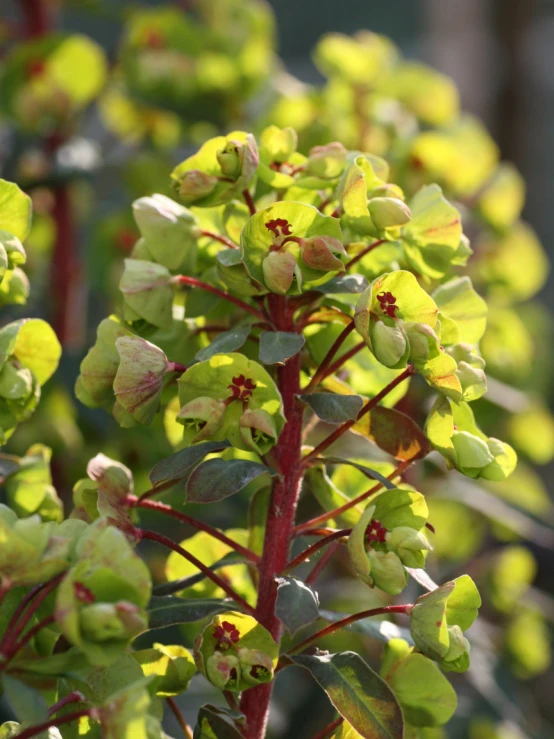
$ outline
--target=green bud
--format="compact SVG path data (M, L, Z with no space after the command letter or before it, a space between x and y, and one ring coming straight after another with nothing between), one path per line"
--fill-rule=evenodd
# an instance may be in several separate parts
M298 138L295 130L289 127L281 129L276 126L272 125L263 130L260 136L260 150L261 158L270 163L276 162L280 164L287 161L297 149Z
M383 230L402 226L409 222L411 218L411 212L408 206L400 199L389 197L374 197L368 203L368 209L374 224L379 230Z
M0 284L0 306L7 305L23 305L26 303L30 293L30 284L27 276L19 267L15 267L13 270L6 272Z
M487 441L488 450L494 459L482 469L481 476L486 479L496 481L500 481L506 479L514 470L517 464L517 455L511 446L495 438L489 438Z
M382 321L377 320L374 324L370 332L373 351L378 361L387 367L395 368L400 364L405 364L408 357L409 345L403 329L400 325L388 326Z
M201 396L189 402L182 407L177 415L177 421L183 424L187 429L194 429L197 433L192 440L192 444L208 439L213 436L219 428L222 421L225 408L224 403L218 400L209 397Z
M410 350L409 358L417 363L424 363L429 359L430 355L437 351L440 342L434 330L426 324L409 322L404 324L404 329L409 342Z
M400 559L394 552L390 551L386 553L370 549L368 555L370 570L370 576L375 586L387 593L394 595L399 594L406 587L408 576Z
M216 156L224 176L236 179L239 175L241 170L242 158L244 154L244 145L233 141L228 141L224 147L218 151Z
M370 200L374 198L393 198L404 202L405 197L403 191L398 185L391 183L386 183L373 189L368 192L368 197Z
M188 205L193 204L197 201L210 195L215 189L218 183L218 177L207 174L199 170L189 170L183 174L178 183L178 192L181 199Z
M406 567L419 568L424 567L425 561L425 552L432 550L432 546L422 532L406 526L400 526L395 528L387 534L386 539L387 548L397 554L401 561Z
M100 642L115 639L122 639L133 636L139 633L141 629L128 631L123 621L120 617L119 610L120 606L128 607L133 610L135 614L139 614L139 609L131 603L122 603L113 604L105 603L97 603L85 606L81 611L80 616L80 625L83 636L87 640ZM140 621L143 628L144 622Z
M449 647L444 659L445 662L453 662L459 659L464 654L469 654L470 649L470 645L459 626L456 625L448 627Z
M473 367L467 363L462 361L458 363L458 367L455 373L459 380L462 388L462 397L464 401L471 402L480 398L487 392L487 381L485 373L482 369Z
M325 179L333 179L339 177L343 171L345 166L348 153L344 146L339 142L332 142L326 145L313 147L310 151L306 167L306 171L310 174Z
M258 649L238 648L238 656L241 669L241 674L244 680L254 685L268 682L274 677L274 665L271 657Z
M469 432L465 431L455 431L452 436L452 441L457 458L458 464L461 468L479 469L492 462L494 458L488 447L486 442Z
M126 259L124 272L119 285L120 290L123 294L125 319L131 321L142 319L159 328L170 328L172 321L172 315L173 293L170 282L170 274L164 266L143 260Z
M296 259L292 253L280 250L272 252L263 260L262 266L264 281L268 289L273 292L280 295L285 295L292 285L295 276L299 277ZM301 282L301 278L297 281Z
M234 652L221 652L216 650L206 661L206 676L211 683L222 690L234 690L241 677L239 660Z
M307 266L318 271L344 271L345 267L341 259L334 255L338 254L345 257L347 253L341 241L335 238L328 236L314 236L308 239L303 239L300 244L300 251L302 259Z
M8 268L12 269L17 266L20 266L26 263L26 252L20 240L12 234L4 230L0 230L0 244L4 249L6 253L7 263Z
M132 657L139 663L145 676L157 676L153 684L157 697L169 697L177 695L187 689L191 679L197 671L191 652L180 645L166 645L155 642L152 648L131 652Z
M252 410L248 409L240 416L239 425L240 434L246 446L262 456L267 453L275 443L278 435L275 423L271 415L266 411L262 409Z

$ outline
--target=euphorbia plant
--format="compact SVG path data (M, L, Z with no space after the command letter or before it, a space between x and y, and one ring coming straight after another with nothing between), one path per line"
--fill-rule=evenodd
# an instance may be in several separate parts
M122 274L120 312L100 323L97 342L83 362L75 393L87 406L109 408L121 426L148 425L161 413L176 450L151 470L149 490L135 492L132 471L101 453L89 462L86 478L74 485L74 508L67 522L57 524L4 512L5 531L13 530L13 554L0 561L5 598L1 652L5 689L14 698L21 681L30 689L36 709L18 736L29 737L56 725L64 736L161 737L161 700L167 701L187 736L192 736L172 697L185 690L196 667L219 691L228 707L203 706L194 737L264 738L274 678L296 665L306 668L327 693L339 716L317 736L403 737L446 723L455 711L455 694L441 670L463 672L469 668L470 643L465 634L476 618L481 597L467 574L437 586L424 569L435 535L423 491L414 490L404 475L435 448L450 466L471 477L504 479L515 467L515 453L502 441L487 438L478 428L468 404L487 389L478 344L485 328L486 307L467 279L456 273L469 254L460 215L436 185L425 186L408 202L383 159L332 142L302 155L296 151L296 132L270 127L259 138L241 131L210 140L171 173L177 203L158 194L139 199L133 208L141 235ZM332 654L319 649L326 636L378 616L399 618L405 638L391 641L379 673L351 650ZM380 605L350 615L320 610L316 579L342 544L361 592L379 595ZM250 529L221 531L180 509L191 503L213 504L241 491L250 495ZM146 650L133 645L137 635L168 624L199 622L192 656L181 644L157 644ZM414 420L392 406L419 380L433 403L425 434ZM153 509L200 532L180 543L140 524L140 513ZM166 582L152 588L151 575L135 549L143 539L171 551L165 565ZM369 479L367 489L352 496L341 490L337 475L352 467ZM384 252L382 269L371 282L356 270L364 254ZM297 515L299 499L313 493L319 510L309 519ZM202 562L200 541L212 540L217 559L209 566ZM410 601L404 595L410 579L421 592ZM318 552L318 563L301 578L302 567ZM367 441L363 455L353 446L357 437ZM175 506L159 499L170 492Z

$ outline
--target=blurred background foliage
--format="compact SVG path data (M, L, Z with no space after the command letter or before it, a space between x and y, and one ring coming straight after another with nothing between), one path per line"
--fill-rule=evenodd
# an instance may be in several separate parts
M505 483L477 483L454 473L446 479L433 459L417 467L409 482L427 495L436 536L428 570L439 582L467 571L479 582L485 601L483 615L473 632L472 671L452 679L462 699L445 736L483 739L553 736L550 645L554 608L554 512L549 481L554 453L554 420L550 410L554 295L548 275L554 232L550 203L554 197L553 66L554 3L544 0L398 1L394 3L273 0L272 6L257 0L196 0L168 3L130 3L111 0L2 0L0 20L0 175L21 184L33 197L35 220L26 244L31 291L24 313L51 320L64 348L62 363L31 422L19 427L5 451L30 459L4 491L8 497L34 484L50 501L52 484L67 507L74 481L83 476L87 460L100 451L132 468L138 492L148 487L148 470L176 444L171 414L157 418L151 427L121 430L106 413L88 410L74 399L73 387L84 352L94 343L96 324L114 309L123 260L140 236L130 206L134 198L156 192L169 194L169 171L207 137L238 128L256 131L271 123L297 129L302 150L333 140L387 157L393 166L394 180L410 193L426 182L438 181L462 211L474 253L469 263L472 279L489 304L488 329L480 345L490 378L488 396L475 404L481 427L518 448L520 466ZM321 690L293 670L277 682L270 736L294 739L313 734L329 706ZM357 611L377 605L378 595L357 587L340 555L319 584L321 601L332 610ZM257 515L250 489L200 513L222 528L245 528ZM374 638L351 632L332 637L332 649L356 648L371 659L383 648ZM223 546L198 533L186 545L209 564L226 554ZM200 703L215 697L201 677L181 699L187 715L193 716ZM397 406L422 422L428 410L416 382ZM182 560L150 560L158 581L189 575ZM365 489L364 478L351 468L334 481L351 497ZM229 567L226 575L242 595L253 587L245 567ZM359 270L370 278L380 274L379 251L361 260ZM186 594L217 595L204 580ZM190 646L196 625L173 635ZM16 299L7 309L6 322L23 314ZM38 441L53 450L49 466L48 451L30 447ZM305 500L299 515L309 515L313 503ZM431 739L444 736L438 728L423 735ZM166 521L167 533L187 538Z

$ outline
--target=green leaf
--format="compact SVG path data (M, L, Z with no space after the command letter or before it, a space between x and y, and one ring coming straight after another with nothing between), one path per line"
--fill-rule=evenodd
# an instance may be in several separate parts
M235 719L241 715L236 716L232 716L224 709L207 704L200 708L198 715L198 720L194 730L193 739L243 739L243 733L236 728Z
M42 387L57 369L62 350L61 346L53 330L48 323L40 319L25 319L21 324L13 350L13 354L23 366L31 370Z
M136 659L145 677L154 676L158 679L153 681L152 686L157 696L166 697L177 695L187 689L191 679L197 671L192 654L186 649L179 645L166 645L155 642L152 648L132 652L132 657Z
M358 294L363 292L368 286L368 282L367 278L360 274L349 274L347 275L338 275L330 280L318 286L313 288L315 291L320 292L326 295L331 294Z
M157 596L162 596L169 595L183 591L208 578L203 572L199 572L194 575L187 576L182 578L157 585L153 590L153 594ZM208 567L213 571L233 565L249 565L248 561L233 551L232 551Z
M368 666L360 656L352 652L317 656L305 655L298 655L291 657L295 663L308 669L327 694L335 707L348 723L353 726L363 739L397 739L403 735L403 719L401 710L393 693L383 680Z
M260 361L267 365L272 365L277 364L284 365L286 361L298 353L302 348L305 342L304 335L290 332L267 331L260 334L259 357Z
M247 324L242 326L234 326L231 330L220 333L207 347L205 347L196 353L195 358L198 362L210 359L214 354L223 353L234 352L244 345L251 331L251 325Z
M354 425L353 430L367 437L383 450L399 460L423 459L430 451L430 445L425 435L413 420L408 416L396 410L378 406L374 408Z
M314 622L319 616L319 601L317 593L300 580L292 577L277 578L277 596L275 608L275 614L292 636L300 629Z
M225 460L218 458L213 458L202 463L191 472L186 485L186 501L190 503L212 503L228 497L240 491L253 480L263 475L268 474L274 477L276 473L264 465L247 460L236 459L232 460Z
M194 467L208 454L220 451L229 447L230 445L228 441L222 441L218 442L205 442L179 451L157 463L149 474L149 478L153 486L172 481L175 484L187 478Z
M113 384L113 389L116 399L120 406L140 424L148 425L152 422L159 407L164 378L168 371L168 361L163 351L153 344L139 337L123 336L116 339L115 345L120 358L120 363Z
M388 490L394 490L395 486L392 482L377 471L366 466L344 458L331 456L333 457L325 457L324 462L332 464L349 465L359 470L362 474L371 479L379 482Z
M452 280L438 287L432 295L439 309L439 316L441 323L441 341L446 345L461 343L476 344L482 337L486 328L487 305L474 289L469 276L463 276Z
M385 677L393 690L407 721L414 726L441 726L448 722L454 713L457 705L456 693L437 665L423 655L412 653L395 665Z
M16 715L19 720L26 724L33 724L40 723L45 720L48 713L48 706L46 700L38 690L7 674L4 674L2 680L5 696Z
M158 629L177 624L196 622L236 607L232 602L216 599L200 599L194 598L189 600L174 596L153 596L150 600L147 609L149 617L149 629Z
M15 183L0 179L0 221L2 230L9 232L21 241L24 241L29 232L31 224L32 203L30 197L23 192Z
M341 395L333 393L312 393L299 395L300 399L311 407L318 417L327 423L334 424L341 423L351 420L355 420L363 405L363 398L358 395Z

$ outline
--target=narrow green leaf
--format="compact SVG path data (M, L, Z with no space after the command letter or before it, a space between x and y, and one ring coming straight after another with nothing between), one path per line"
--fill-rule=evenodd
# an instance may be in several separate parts
M191 623L237 608L233 601L216 599L185 599L173 596L153 596L148 604L149 624L149 629L156 629L183 623Z
M216 354L233 352L239 349L246 341L251 330L251 325L247 324L242 326L237 326L220 334L206 347L197 352L195 359L198 361L203 361L209 359Z
M357 294L361 293L368 287L369 283L367 279L362 274L352 274L348 275L340 275L333 278L327 282L317 287L313 288L316 291L326 294Z
M276 476L275 472L264 465L246 460L235 459L231 460L225 460L218 458L213 458L197 466L189 476L186 486L186 502L203 503L209 503L221 500L238 492L253 480L265 474Z
M237 728L234 721L242 719L242 714L235 713L231 713L222 708L208 704L201 707L198 714L198 721L194 730L193 739L243 739L243 735Z
M173 481L176 483L185 479L194 467L208 454L220 451L230 446L229 441L223 441L219 442L206 442L190 447L181 450L157 463L151 471L149 477L151 483L155 486L163 482Z
M39 691L12 677L12 676L5 674L2 679L3 686L5 695L11 707L19 720L25 723L32 724L39 723L45 720L48 712L48 706L46 701Z
M201 572L197 574L170 581L156 586L153 590L154 595L159 596L170 595L184 590L206 579L206 575ZM224 567L241 564L249 564L246 560L238 555L234 551L208 567L211 571L215 571Z
M327 694L337 710L356 731L365 739L397 739L403 735L403 719L401 710L393 693L385 682L368 666L360 656L353 652L344 652L336 654L314 655L299 655L291 657L295 663L308 669Z
M331 424L336 424L351 420L355 420L363 405L363 398L358 395L344 395L323 392L325 393L313 393L300 395L299 398L311 408L321 420Z
M319 616L319 601L317 593L300 580L292 577L277 578L277 597L275 609L275 614L284 625L288 632L293 635L300 629L314 622Z
M302 334L288 332L269 331L260 333L259 358L261 362L268 365L279 364L285 364L286 361L298 353L304 345L305 340Z
M327 464L340 464L354 467L367 477L381 483L385 488L390 490L395 489L396 486L388 479L378 472L366 466L341 457L325 457L323 461Z

